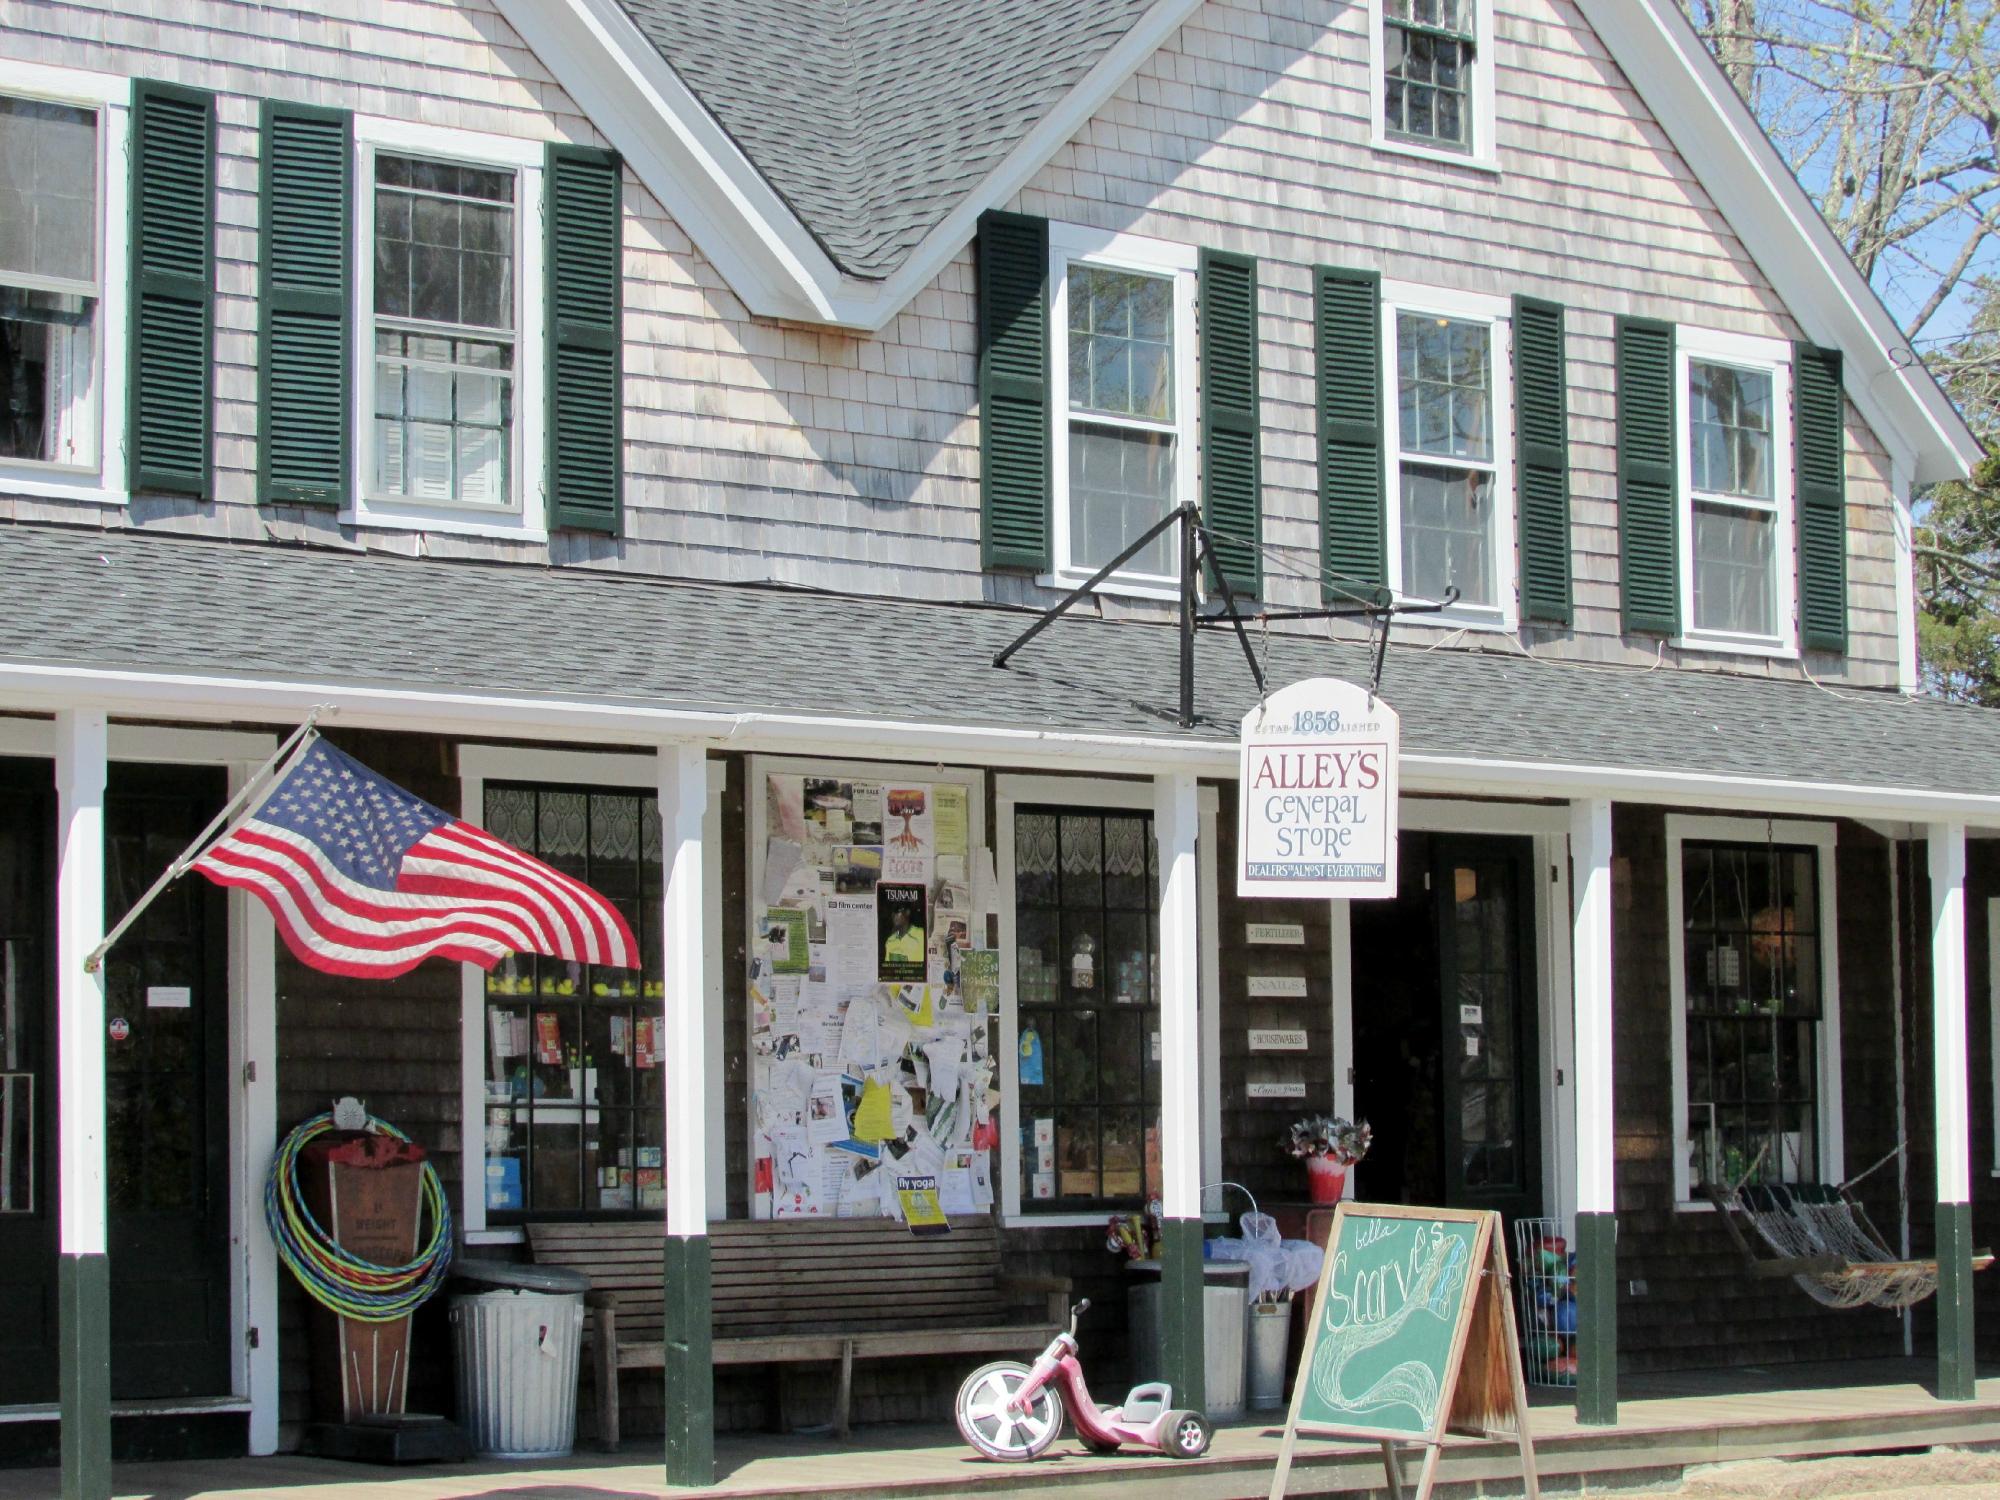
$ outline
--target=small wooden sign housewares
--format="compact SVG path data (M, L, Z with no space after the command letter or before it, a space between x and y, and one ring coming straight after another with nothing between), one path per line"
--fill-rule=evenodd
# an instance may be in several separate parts
M1495 1212L1342 1202L1336 1210L1270 1496L1284 1497L1297 1437L1364 1438L1380 1442L1391 1495L1404 1495L1398 1446L1425 1448L1414 1500L1429 1500L1446 1433L1490 1437L1512 1434L1518 1443L1528 1500L1540 1499L1503 1235Z

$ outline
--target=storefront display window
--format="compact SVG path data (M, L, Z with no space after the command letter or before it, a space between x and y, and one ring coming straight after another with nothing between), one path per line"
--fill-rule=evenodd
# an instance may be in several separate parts
M663 882L658 797L637 791L489 782L484 791L484 820L489 832L598 890L620 910L638 938L644 962L641 970L600 968L523 954L504 960L485 978L486 1204L490 1217L659 1212L664 1208L662 1071L664 984L660 936Z
M1819 1181L1819 1031L1822 1021L1821 933L1816 850L1798 846L1687 842L1680 849L1686 1019L1687 1132L1692 1185Z
M1021 1127L1021 1197L1024 1205L1076 1207L1136 1203L1157 1193L1160 1185L1157 852L1150 816L1142 812L1022 806L1014 812L1016 975L1019 1015L1017 1072Z

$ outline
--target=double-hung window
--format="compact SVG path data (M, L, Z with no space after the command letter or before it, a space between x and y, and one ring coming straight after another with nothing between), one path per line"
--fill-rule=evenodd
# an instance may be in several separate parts
M1389 283L1385 286L1386 408L1393 413L1387 437L1391 584L1405 596L1439 601L1457 589L1453 620L1506 626L1516 618L1511 489L1511 408L1507 388L1509 322L1504 300Z
M1682 329L1679 337L1681 562L1682 615L1689 641L1788 651L1794 641L1789 350L1777 342Z
M1681 1201L1692 1200L1704 1185L1838 1180L1839 1065L1831 825L1770 823L1759 820L1671 817L1668 821L1670 910L1677 936L1670 964L1677 1020L1674 1057L1679 1135L1676 1181Z
M123 80L11 63L0 64L0 462L11 488L24 493L122 501L123 455L102 440L107 420L122 419L122 382L107 381L105 372L123 357L123 283L106 271L124 255L123 198L107 194L107 162L122 158L130 85Z
M379 523L518 533L541 527L540 313L540 279L541 153L534 143L358 118L361 160L359 360L362 381L360 493L355 520Z
M1374 144L1491 167L1494 118L1489 52L1492 24L1490 0L1372 0L1375 97Z
M1111 561L1194 492L1194 293L1198 253L1190 247L1057 226L1051 226L1054 347L1052 381L1056 412L1054 458L1055 557L1058 581L1079 581ZM1115 577L1128 587L1164 589L1179 576L1171 528L1126 562Z

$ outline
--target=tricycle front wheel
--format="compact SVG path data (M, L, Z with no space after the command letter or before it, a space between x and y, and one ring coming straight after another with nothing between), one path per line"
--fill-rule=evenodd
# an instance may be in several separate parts
M963 1439L986 1457L1001 1461L1026 1461L1040 1456L1054 1443L1062 1428L1064 1409L1056 1392L1044 1385L1022 1406L1015 1401L1031 1374L1029 1365L1003 1360L976 1369L962 1384L954 1407L957 1425Z

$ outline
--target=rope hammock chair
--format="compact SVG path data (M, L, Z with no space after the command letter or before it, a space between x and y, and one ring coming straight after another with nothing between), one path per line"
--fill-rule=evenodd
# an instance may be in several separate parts
M1722 1213L1723 1221L1755 1275L1789 1276L1821 1305L1842 1309L1868 1305L1892 1309L1904 1309L1935 1294L1939 1268L1936 1260L1902 1260L1892 1251L1850 1189L1903 1150L1901 1146L1866 1171L1838 1187L1812 1183L1745 1185L1762 1164L1762 1150L1740 1181L1724 1189L1705 1184L1704 1192ZM1746 1218L1777 1259L1760 1257L1737 1225L1738 1216ZM1979 1251L1973 1257L1973 1270L1983 1270L1994 1261L1991 1252Z

